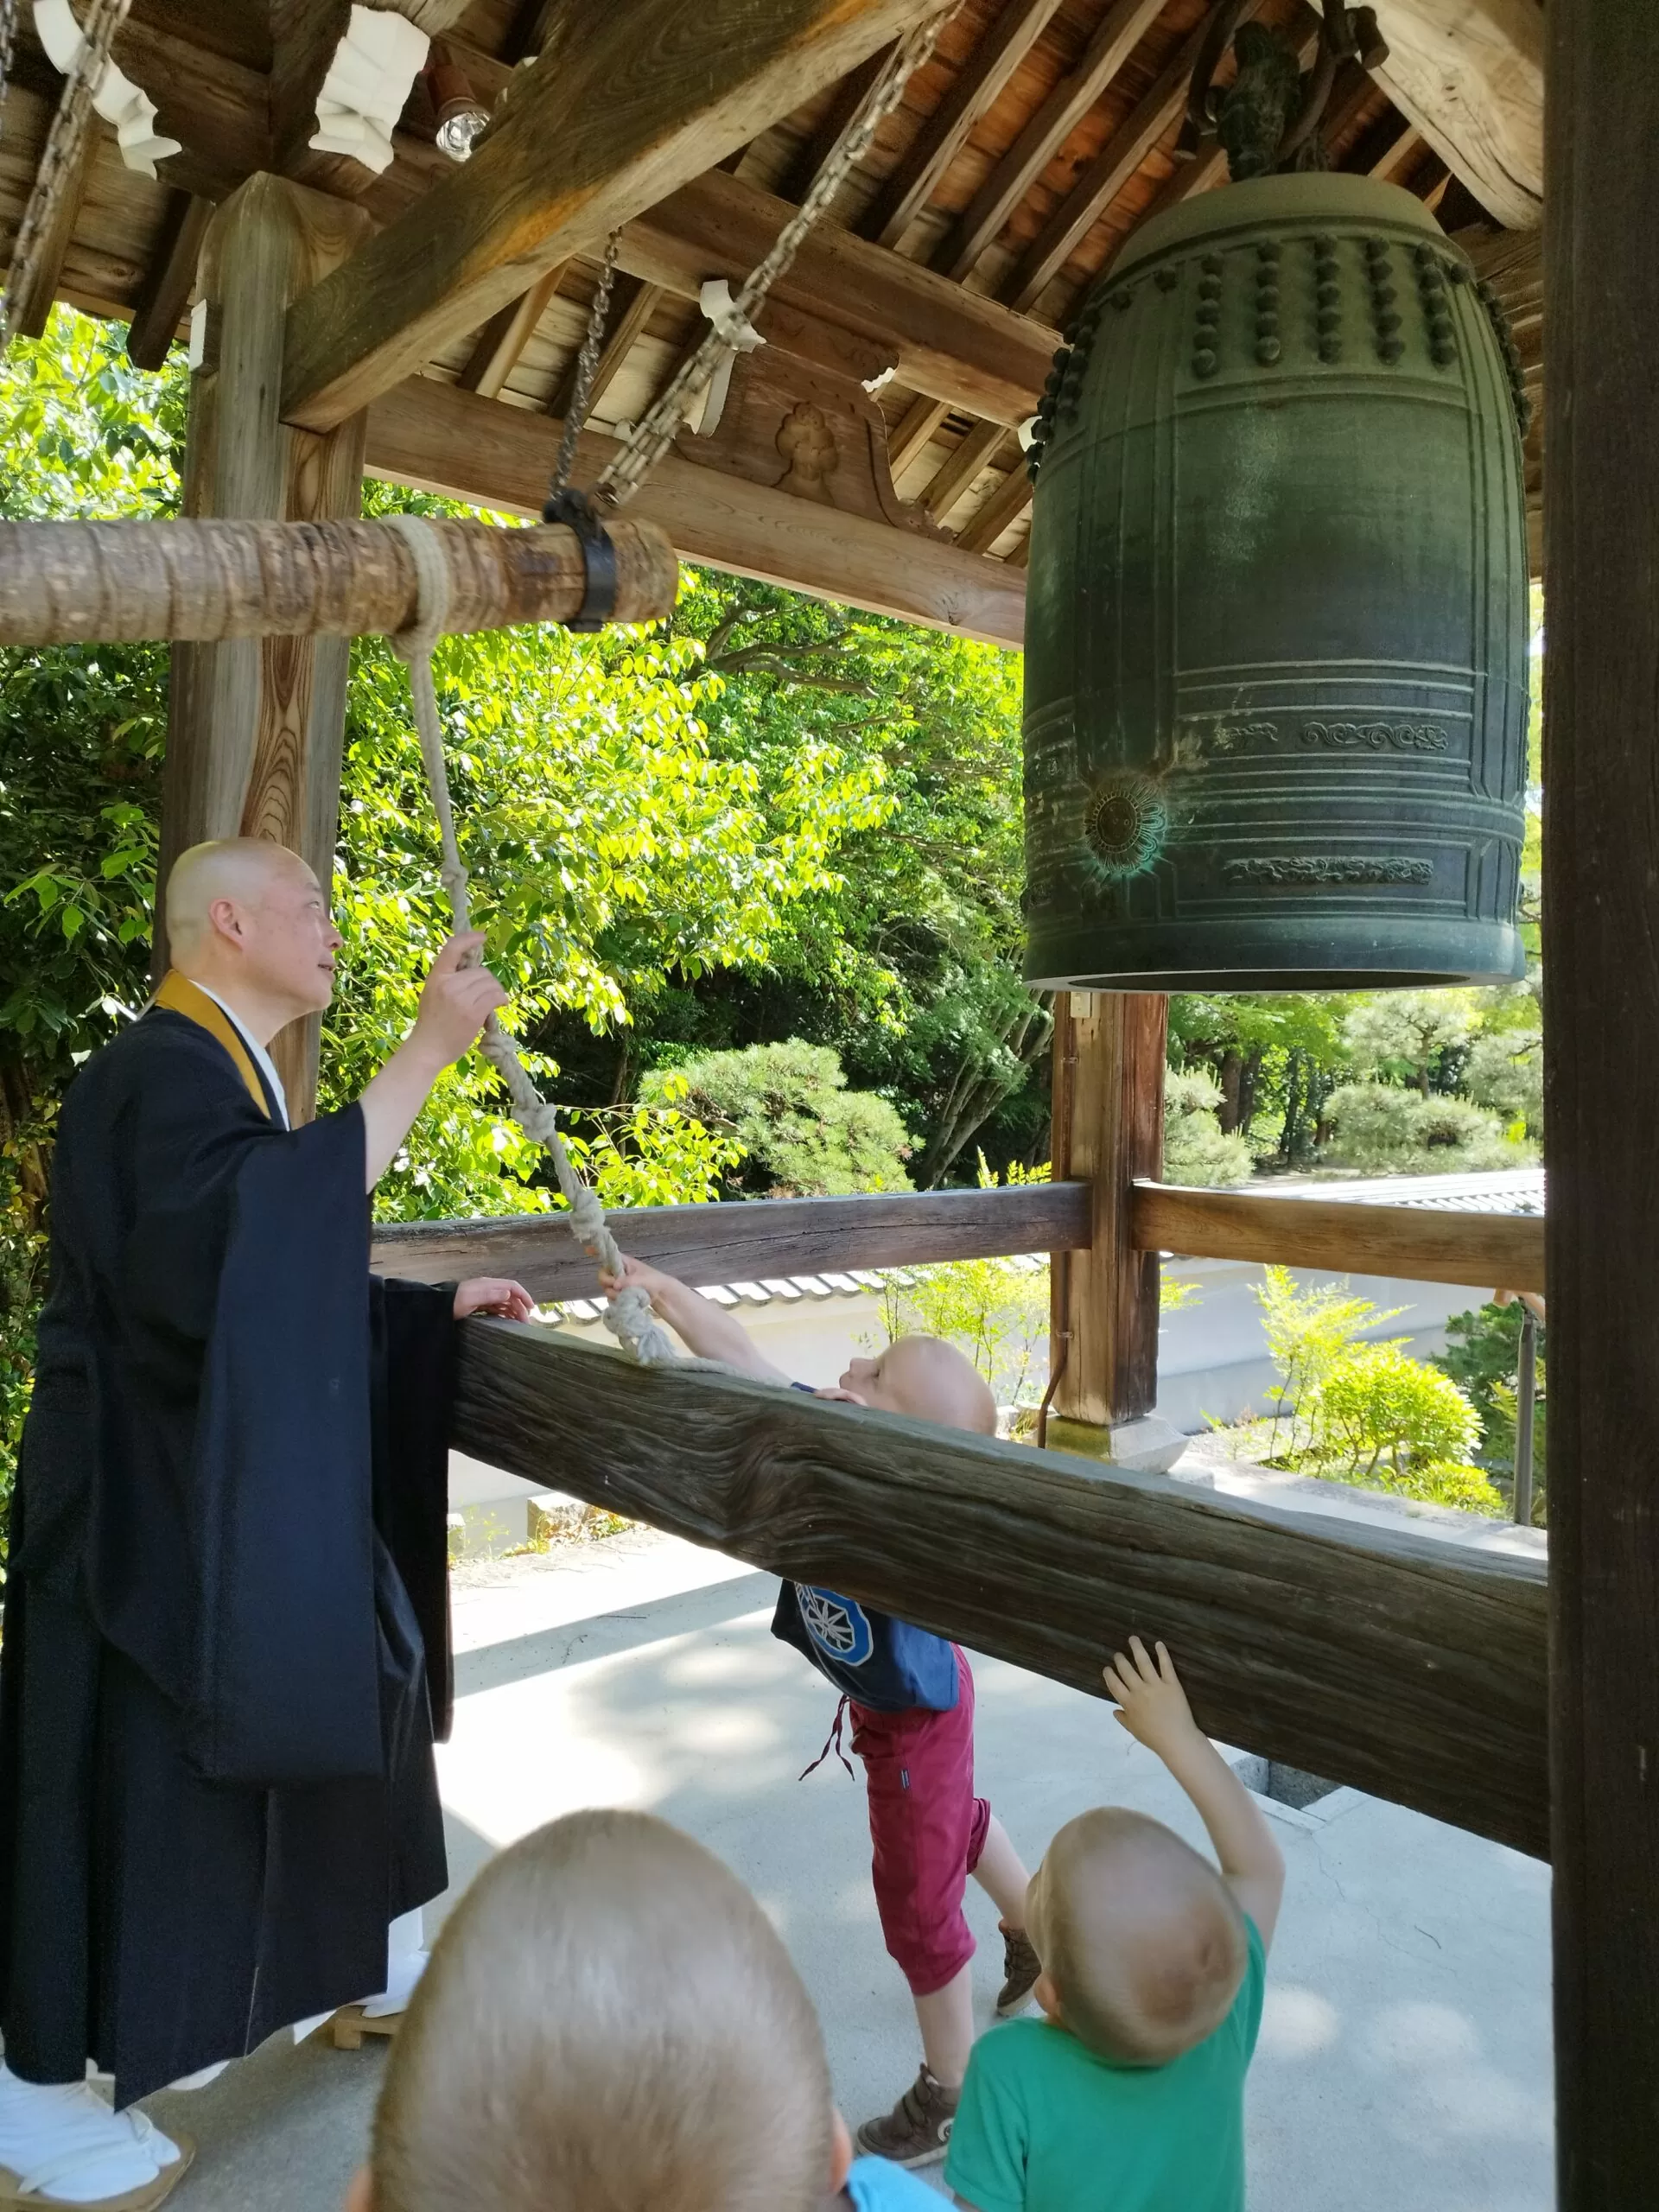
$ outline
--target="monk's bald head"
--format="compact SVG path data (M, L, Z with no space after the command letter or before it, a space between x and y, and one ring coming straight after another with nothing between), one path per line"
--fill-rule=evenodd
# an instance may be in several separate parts
M274 884L305 880L315 888L315 876L297 853L266 840L239 837L200 842L180 855L168 875L164 898L168 939L175 957L188 955L204 933L213 928L212 910L216 903L228 901L253 909L263 905Z
M340 941L329 919L326 900L311 869L296 853L268 841L240 837L203 842L186 850L175 863L165 887L164 912L172 963L192 979L231 999L238 1012L274 1030L301 1014L327 1007L332 991L334 949Z

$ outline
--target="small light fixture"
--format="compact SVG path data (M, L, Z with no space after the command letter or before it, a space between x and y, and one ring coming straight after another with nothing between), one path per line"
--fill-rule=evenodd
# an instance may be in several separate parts
M467 76L444 45L434 41L426 70L429 94L437 118L435 143L451 159L458 162L467 161L478 137L488 124L490 115L476 97Z

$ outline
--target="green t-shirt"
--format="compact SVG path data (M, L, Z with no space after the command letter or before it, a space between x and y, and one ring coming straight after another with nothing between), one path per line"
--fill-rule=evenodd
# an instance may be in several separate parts
M1226 2020L1205 2041L1164 2067L1136 2069L1103 2061L1064 2030L1035 2018L993 2028L974 2048L950 2142L945 2175L950 2188L977 2212L1245 2212L1243 2084L1258 2034L1263 2000L1265 1956L1259 1932L1247 1918L1249 1959L1238 1995Z

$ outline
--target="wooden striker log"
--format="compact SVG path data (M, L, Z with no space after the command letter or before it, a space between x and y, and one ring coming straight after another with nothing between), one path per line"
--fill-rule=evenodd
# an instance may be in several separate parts
M0 645L398 632L415 620L418 591L414 558L400 531L383 521L340 520L306 523L205 518L194 520L0 523ZM575 533L563 524L515 529L448 519L434 523L449 568L450 602L444 629L455 632L569 620L579 612L584 593L584 560ZM613 620L627 624L666 616L676 600L678 563L669 541L652 524L622 518L609 524L619 578Z

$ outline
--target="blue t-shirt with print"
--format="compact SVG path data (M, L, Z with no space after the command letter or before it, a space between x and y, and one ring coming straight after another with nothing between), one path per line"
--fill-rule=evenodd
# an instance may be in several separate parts
M959 1700L960 1685L955 1647L949 1641L886 1614L866 1609L855 1600L826 1587L785 1582L774 1616L772 1633L802 1653L842 1694L874 1711L952 1710ZM810 1391L810 1386L797 1383L795 1389Z
M876 2156L855 2159L849 2173L846 2193L858 2212L939 2212L943 2199L904 2168Z

